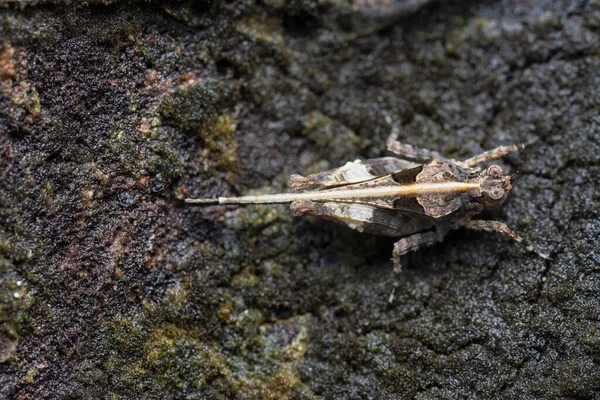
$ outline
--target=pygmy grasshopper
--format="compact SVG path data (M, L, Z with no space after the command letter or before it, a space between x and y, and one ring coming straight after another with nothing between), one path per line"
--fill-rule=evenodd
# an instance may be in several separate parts
M502 146L462 161L446 158L435 152L400 143L393 132L387 142L387 149L401 158L387 157L349 162L342 167L307 176L291 175L288 185L294 193L273 194L256 196L222 197L215 199L186 199L186 203L200 205L290 203L294 215L312 215L344 224L357 231L402 238L394 245L393 253L394 289L388 301L393 302L395 288L399 286L399 274L401 270L400 256L424 246L431 245L442 240L449 231L460 227L506 234L524 247L527 251L534 252L544 258L548 256L537 252L523 239L502 222L471 219L484 210L496 208L506 200L508 192L512 189L510 176L505 176L501 167L495 164L483 170L476 165L519 150L521 146Z

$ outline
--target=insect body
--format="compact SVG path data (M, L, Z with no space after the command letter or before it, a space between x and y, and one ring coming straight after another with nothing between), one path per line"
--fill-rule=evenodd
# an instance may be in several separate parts
M510 176L504 176L501 166L493 165L484 170L476 166L480 163L502 157L511 152L519 150L520 146L503 146L463 161L447 159L437 153L403 144L392 134L387 144L388 150L403 158L388 157L350 162L339 168L307 176L291 175L289 182L292 193L277 194L257 196L223 197L216 199L186 199L186 203L202 205L221 204L246 204L291 203L291 208L295 215L311 215L345 224L357 231L402 238L394 244L393 257L395 278L394 290L399 284L398 275L401 269L400 256L417 249L441 241L449 231L461 227L469 229L504 233L522 245L529 251L535 250L502 222L471 219L483 210L495 208L503 203L512 187ZM395 295L392 291L390 303Z

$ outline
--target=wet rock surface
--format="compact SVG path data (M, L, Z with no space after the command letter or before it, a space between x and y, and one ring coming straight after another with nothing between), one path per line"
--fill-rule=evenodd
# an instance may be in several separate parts
M292 2L135 3L104 2L80 6L45 1L17 9L12 2L0 2L0 209L0 397L5 398L496 398L593 398L600 389L600 192L597 178L600 173L600 1L398 1L375 12L345 2L300 0ZM519 156L509 156L501 164L519 178L506 206L489 217L504 221L552 259L539 259L498 235L455 231L441 244L404 257L403 282L393 306L385 304L392 286L391 255L393 240L361 234L319 220L294 218L285 206L191 208L183 205L182 198L284 191L290 173L313 173L359 158L382 156L391 127L387 119L400 129L400 140L462 159L496 146L539 139Z

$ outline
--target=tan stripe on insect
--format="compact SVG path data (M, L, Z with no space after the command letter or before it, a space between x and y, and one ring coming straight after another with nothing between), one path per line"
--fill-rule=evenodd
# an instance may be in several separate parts
M394 246L393 253L394 289L388 301L393 302L395 290L398 286L401 267L400 256L424 246L431 245L442 240L450 230L462 228L504 233L528 250L546 258L544 254L538 252L502 222L471 219L484 210L496 208L506 200L508 192L512 189L510 176L505 176L501 167L495 164L483 170L478 164L502 157L509 153L520 150L522 146L503 146L462 161L445 158L438 153L397 142L397 134L392 133L387 142L387 150L401 157L386 157L348 162L342 167L307 176L292 175L289 181L290 193L235 197L220 197L216 199L185 199L186 203L198 205L291 203L291 209L295 215L311 215L344 224L357 231L401 238Z

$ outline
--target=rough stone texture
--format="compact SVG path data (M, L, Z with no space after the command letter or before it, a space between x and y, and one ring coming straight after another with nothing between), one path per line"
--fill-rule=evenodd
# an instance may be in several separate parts
M509 398L591 398L600 396L600 60L600 1L407 1L397 7L412 14L366 15L345 1L224 1L220 2L71 4L48 2L21 8L4 0L0 23L0 398L416 398L420 399ZM393 308L385 304L391 288L391 240L361 234L320 221L294 218L286 207L194 208L183 206L182 198L283 191L289 174L315 172L360 157L381 156L390 130L386 116L399 126L404 141L460 158L503 144L540 139L519 157L509 157L504 165L520 177L508 203L496 215L553 258L544 262L497 235L456 231L440 245L405 257L404 281Z

